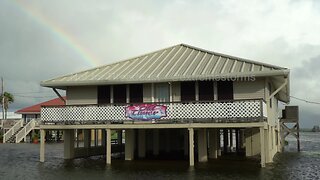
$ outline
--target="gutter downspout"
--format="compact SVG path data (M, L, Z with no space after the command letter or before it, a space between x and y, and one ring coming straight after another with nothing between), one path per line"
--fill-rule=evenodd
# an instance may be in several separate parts
M56 89L57 88L52 88L53 90L56 94L64 103L65 105L66 103L66 101L65 100Z

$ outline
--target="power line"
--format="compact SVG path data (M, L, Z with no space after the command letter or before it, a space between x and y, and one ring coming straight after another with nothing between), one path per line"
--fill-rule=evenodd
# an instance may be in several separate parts
M31 96L19 95L15 95L15 97L29 98L52 98L57 96Z
M320 102L311 101L301 98L300 98L293 96L289 96L292 98L297 100L302 101L306 103L320 105Z
M21 94L38 94L49 93L53 93L51 92L14 92L10 94L16 94L14 95Z

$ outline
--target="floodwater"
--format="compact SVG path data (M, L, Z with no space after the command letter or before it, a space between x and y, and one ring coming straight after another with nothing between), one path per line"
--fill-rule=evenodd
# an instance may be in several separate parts
M120 160L113 160L111 166L106 166L105 161L103 157L95 157L72 160L67 161L63 159L63 148L62 144L46 144L46 163L39 163L39 145L33 144L0 144L0 179L8 180L13 179L50 179L54 180L73 179L151 179L182 179L186 180L199 179L286 179L320 179L320 133L301 133L301 153L296 152L296 145L293 138L289 138L289 144L286 148L286 152L277 154L274 159L274 163L269 165L265 168L260 168L258 161L229 160L217 161L210 161L207 163L198 163L194 168L190 168L187 161L143 160L138 160L127 162Z

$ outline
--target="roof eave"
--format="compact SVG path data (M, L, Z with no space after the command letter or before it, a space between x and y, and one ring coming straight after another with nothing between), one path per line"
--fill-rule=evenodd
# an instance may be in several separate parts
M248 77L259 77L282 76L286 76L291 72L287 69L282 69L284 70L278 70L262 71L256 72L234 73L228 73L216 75L185 76L179 77L154 78L142 79L128 79L124 80L120 79L116 79L104 81L98 81L92 80L84 81L80 81L56 82L44 81L40 83L41 86L51 88L66 89L66 87L71 86L82 86L105 85L127 84L146 83L169 82L181 81L208 80L217 80L226 79L228 78L232 80L233 79Z

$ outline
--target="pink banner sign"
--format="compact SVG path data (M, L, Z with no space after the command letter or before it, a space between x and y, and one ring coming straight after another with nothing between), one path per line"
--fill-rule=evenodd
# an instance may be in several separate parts
M140 104L136 105L128 106L126 108L126 117L128 117L135 120L148 120L159 119L167 116L167 106L162 105L150 104Z

